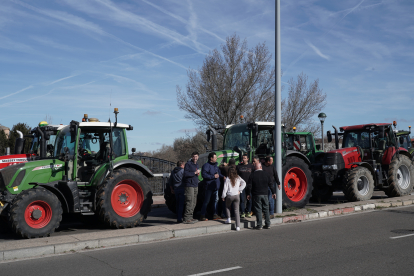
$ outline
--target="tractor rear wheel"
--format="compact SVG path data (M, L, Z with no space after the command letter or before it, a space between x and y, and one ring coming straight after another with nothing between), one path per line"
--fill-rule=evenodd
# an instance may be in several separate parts
M374 181L373 177L371 173L367 168L363 167L357 167L348 171L344 176L343 191L348 201L359 201L368 200L372 197L374 189Z
M35 189L26 190L20 193L13 202L10 208L9 222L13 232L24 238L35 238L49 236L58 228L62 219L62 208L59 199L51 192L43 188L33 188Z
M400 154L399 158L394 158L390 164L388 172L388 179L389 187L385 191L386 195L390 197L396 197L400 196L409 195L413 189L414 181L414 167L410 159L406 156Z
M288 156L285 164L282 169L283 178L281 182L282 188L282 202L284 208L294 207L298 208L302 208L309 203L310 198L312 194L313 186L313 181L310 170L308 166L305 161L297 157L292 156Z
M97 194L97 213L100 220L111 227L118 228L129 228L137 226L144 220L151 209L152 199L152 193L147 178L140 172L131 168L122 168L115 171L111 176L106 179L98 189Z

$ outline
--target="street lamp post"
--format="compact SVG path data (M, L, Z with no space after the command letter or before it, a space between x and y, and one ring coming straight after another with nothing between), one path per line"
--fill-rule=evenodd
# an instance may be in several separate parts
M322 140L322 151L324 151L324 138L323 125L326 118L327 117L325 113L320 113L318 116L319 119L321 123Z

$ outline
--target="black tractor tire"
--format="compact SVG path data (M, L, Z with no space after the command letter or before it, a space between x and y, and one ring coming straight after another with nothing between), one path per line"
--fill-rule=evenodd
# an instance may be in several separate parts
M343 179L343 192L348 201L362 201L371 199L374 191L374 180L372 175L369 169L360 166L352 169L347 172L346 173Z
M140 225L150 211L153 202L151 189L147 179L141 172L131 168L122 168L113 172L112 175L108 176L103 183L99 186L96 197L97 199L97 214L100 220L104 222L107 225L114 228L131 228Z
M313 180L311 171L308 166L306 162L302 159L294 156L287 156L286 162L282 169L282 173L283 177L281 178L282 194L282 202L283 208L302 208L306 206L309 202L310 198L312 194L313 186ZM296 183L294 179L298 180L299 179L301 183L299 192L295 188Z
M62 217L63 210L62 209L61 203L55 194L43 188L36 188L22 191L14 200L10 208L9 224L13 232L19 236L25 238L37 238L49 236L59 227Z
M333 193L333 187L328 185L313 185L313 187L312 196L310 200L313 202L321 203L322 202L328 202L331 197L332 197Z
M392 197L396 197L408 195L410 194L413 188L414 182L414 168L413 164L409 158L404 155L400 155L399 158L395 157L391 162L389 166L388 175L388 181L389 187L384 190L387 196Z
M176 200L175 196L171 191L168 181L167 182L164 189L164 196L165 202L169 210L175 214L176 214Z

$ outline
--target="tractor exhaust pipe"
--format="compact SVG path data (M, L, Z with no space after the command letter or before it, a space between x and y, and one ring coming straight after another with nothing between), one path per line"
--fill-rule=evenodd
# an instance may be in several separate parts
M19 136L20 137L16 138L14 153L15 154L19 154L23 153L24 144L23 133L21 131L17 130L16 130Z
M335 126L331 126L334 128L335 132L335 148L338 149L339 149L339 142L338 131L336 127Z
M218 150L217 143L217 131L213 128L210 126L209 127L208 133L210 130L212 134L211 137L212 151L216 151Z
M37 131L41 139L40 142L40 157L41 159L46 158L46 139L45 135L42 130L38 126Z

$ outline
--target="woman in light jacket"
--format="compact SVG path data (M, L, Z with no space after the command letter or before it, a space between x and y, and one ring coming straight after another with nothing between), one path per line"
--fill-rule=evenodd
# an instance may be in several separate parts
M240 194L246 186L246 182L242 178L238 176L236 168L232 166L230 167L228 172L228 176L225 181L222 196L223 202L226 197L226 211L227 219L226 223L231 223L231 219L230 208L233 202L233 206L236 220L236 231L240 231L240 216L239 214Z

